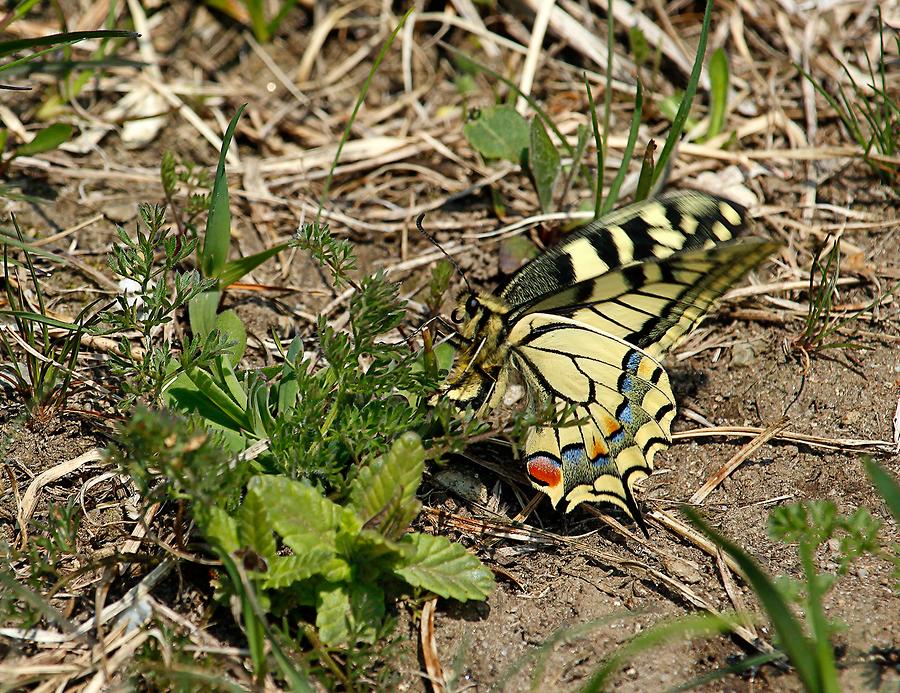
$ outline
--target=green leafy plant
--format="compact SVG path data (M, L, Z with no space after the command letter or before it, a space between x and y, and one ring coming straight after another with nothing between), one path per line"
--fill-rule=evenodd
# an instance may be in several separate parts
M554 192L562 169L562 151L573 159L564 189L566 191L577 168L594 194L595 218L608 213L618 201L619 192L635 150L643 109L643 87L638 81L632 120L622 162L605 198L602 193L602 181L606 155L602 133L608 133L610 127L613 24L612 11L608 9L608 63L602 130L597 115L590 86L586 83L597 155L597 177L592 176L581 163L587 140L587 129L579 130L576 145L572 146L536 101L529 95L522 93L512 81L454 49L460 69L470 72L478 70L505 84L516 95L524 98L537 114L530 124L509 105L500 105L477 112L464 128L464 134L472 147L487 159L503 159L522 164L530 172L542 209L552 212ZM654 156L656 145L652 141L646 146L635 201L642 200L653 193L685 128L702 69L711 19L713 0L707 0L695 61L686 88L677 100L672 102L672 126L657 160ZM724 116L728 85L727 61L723 53L716 51L711 62L713 89L709 136L721 129ZM549 134L548 128L559 144L555 145Z
M838 693L840 689L832 642L832 638L840 626L827 617L824 608L824 598L834 585L839 576L845 574L851 563L862 554L879 550L878 532L880 525L864 507L849 515L839 515L834 504L827 501L813 501L775 508L770 514L769 530L774 539L796 544L803 578L799 581L787 578L774 580L740 547L714 530L690 508L684 510L690 521L737 562L772 624L777 636L777 647L786 654L806 690ZM820 546L839 536L838 565L836 573L820 573L815 564L816 552ZM804 621L794 615L792 604L798 604L806 615Z
M189 337L179 353L172 341L159 329L173 320L178 310L187 305L194 297L216 285L213 279L203 279L197 270L181 271L177 267L196 251L197 239L174 235L166 224L165 207L143 204L138 206L139 220L132 237L124 228L117 228L118 242L114 245L108 263L118 277L121 290L114 304L99 314L99 324L92 331L98 334L119 334L118 349L110 354L112 372L120 388L119 408L127 412L138 399L154 405L159 403L164 392L180 374L188 368L210 363L217 357L230 351L231 342L221 332ZM124 334L138 333L138 346L134 346Z
M804 322L803 332L792 341L792 348L800 354L805 371L809 371L810 355L833 349L865 349L865 346L848 339L835 339L842 328L879 304L896 290L900 284L886 291L863 308L839 315L833 315L833 304L840 272L840 238L833 238L829 249L825 251L823 246L815 254L809 280L809 306Z
M246 481L252 470L249 465L237 465L200 426L162 412L139 409L118 435L110 457L132 476L148 502L166 496L189 503L201 534L221 561L220 595L239 597L241 616L257 672L267 670L265 646L300 634L326 655L328 648L374 642L383 632L387 612L386 601L416 588L454 599L482 599L494 588L492 574L461 546L442 537L406 532L422 507L414 495L421 481L426 453L418 436L410 433L396 439L389 451L364 465L339 504L311 485L279 475L256 475ZM302 676L287 658L277 666Z
M239 119L246 105L239 108L226 129L211 193L205 231L198 249L197 263L204 278L214 280L215 286L193 297L188 303L190 324L193 334L197 336L206 336L214 329L227 327L241 341L247 339L242 325L233 311L218 312L218 307L224 288L235 282L270 258L288 247L288 243L282 243L249 256L233 260L228 259L231 246L231 217L226 169L226 157ZM164 182L168 179L164 173ZM171 196L171 189L166 195Z
M12 387L23 400L29 415L29 421L36 424L46 423L65 407L70 393L86 319L91 306L85 307L72 324L49 316L41 285L27 244L14 216L15 237L3 236L0 240L3 246L4 287L9 308L0 310L0 314L11 319L11 324L0 326L0 347L5 359L0 365L0 379ZM9 246L21 248L23 263L14 263L10 257ZM29 299L26 288L30 283L37 305ZM59 340L53 332L63 332ZM22 270L27 270L27 279L22 276Z
M39 69L43 57L61 47L66 47L87 39L134 38L139 34L125 31L87 31L56 34L43 37L0 41L0 74L26 69ZM0 177L5 177L13 160L18 157L29 156L54 150L70 139L74 127L65 123L54 123L36 132L29 142L13 144L9 129L0 128ZM0 22L0 31L21 17L36 3L32 0L23 0L8 12ZM0 196L13 197L17 195L11 185L1 185ZM23 90L29 87L16 87L0 84L0 90ZM8 59L12 56L27 51L31 51L23 57ZM59 65L61 61L57 60L53 63Z
M220 551L233 555L252 553L257 566L266 568L253 572L252 581L263 589L292 595L289 604L315 608L315 624L322 643L330 645L374 642L385 615L385 599L393 581L459 600L482 599L494 588L492 574L462 547L443 537L406 532L409 523L418 515L422 504L414 497L424 469L425 450L415 433L399 437L389 451L362 469L350 488L346 504L337 505L311 486L279 476L256 476L250 480L247 496L235 515L216 510L207 534ZM286 556L279 548L280 542L291 550Z
M65 75L69 78L59 91L53 90L40 106L36 114L38 119L49 120L57 116L66 99L76 97L88 82L97 75L98 71L119 61L109 57L110 45L116 47L125 41L138 37L136 32L109 30L67 32L34 38L0 41L0 58L31 50L28 55L0 64L0 72L40 71ZM98 47L89 61L74 61L71 57L71 45L89 39L99 39ZM0 31L25 16L36 3L34 0L22 0L0 20ZM111 27L115 17L114 6L110 6L106 23ZM62 58L55 55L49 61L43 58L49 54L58 52L61 48ZM81 67L87 67L72 77L72 72ZM22 87L0 86L7 89Z
M171 210L180 234L191 236L199 235L194 222L200 215L208 212L210 207L212 179L205 167L198 166L195 162L183 159L179 160L171 150L167 150L162 157L160 168L160 175L166 201ZM179 187L184 188L184 203L178 195Z
M879 41L878 66L873 66L866 54L869 82L862 88L844 62L839 63L851 84L852 94L848 95L839 81L835 82L836 96L826 88L825 83L816 79L799 65L794 65L798 70L826 100L838 116L851 138L863 151L863 161L896 191L900 182L900 166L896 159L900 149L900 101L895 90L891 90L886 73L886 67L893 58L885 51L884 23L879 6L878 11ZM900 51L900 36L893 32L895 51Z

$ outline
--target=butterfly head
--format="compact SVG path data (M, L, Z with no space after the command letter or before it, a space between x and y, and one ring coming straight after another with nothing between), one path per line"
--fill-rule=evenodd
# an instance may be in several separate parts
M481 303L476 295L472 293L466 293L461 298L460 305L456 307L450 315L450 319L458 325L462 325L463 323L476 319L483 309Z
M477 334L487 334L499 336L498 332L501 328L502 316L509 312L509 307L499 298L490 294L466 290L458 298L457 305L450 315L452 322L460 326L459 335L466 340L470 340Z

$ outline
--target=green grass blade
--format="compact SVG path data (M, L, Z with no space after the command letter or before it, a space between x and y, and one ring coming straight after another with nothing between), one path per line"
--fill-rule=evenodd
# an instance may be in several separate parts
M198 411L203 417L235 430L251 431L251 427L244 408L246 402L239 404L204 370L199 368L189 368L185 373L196 389L206 401L206 407L198 407Z
M635 202L642 201L648 197L651 189L654 167L654 160L653 156L656 149L656 143L651 139L648 143L645 151L634 197Z
M673 621L657 624L616 649L609 659L595 672L581 689L581 693L598 693L607 689L608 678L617 671L633 656L675 638L682 639L728 632L735 625L732 621L714 614L703 613L686 616Z
M0 23L0 32L4 31L7 27L15 21L23 17L39 0L21 0L14 8L10 10Z
M60 329L76 332L82 328L78 324L61 321L42 314L28 311L4 309L0 309L0 315L6 315L16 318L43 324Z
M604 103L603 132L608 136L610 129L612 94L614 43L615 39L614 26L613 0L609 0L607 7L607 54L606 77L606 86L604 94ZM601 162L605 165L605 160Z
M778 636L780 647L784 650L807 689L811 691L819 691L823 690L819 676L819 668L815 652L815 646L804 633L800 623L793 615L789 605L778 590L772 580L748 554L736 544L714 530L692 509L684 507L683 512L694 526L725 551L736 561L767 614Z
M298 0L285 0L281 5L271 20L267 24L266 29L269 37L271 38L284 20L290 10L297 4Z
M224 288L240 279L267 260L287 248L291 244L287 243L282 243L260 252L226 263L219 274L220 285Z
M724 49L720 47L711 56L709 68L711 89L710 96L710 104L709 125L706 135L703 140L711 139L720 133L724 126L729 85L729 70L728 61Z
M762 653L742 659L735 663L700 675L684 683L669 689L666 693L679 693L683 691L692 690L709 683L712 683L732 674L740 674L754 668L783 659L783 655L776 651Z
M122 38L136 38L141 35L132 31L109 30L97 30L95 31L88 31L54 34L35 38L0 41L0 57L24 50L32 49L42 46L48 46L52 49L60 46L73 44L87 39ZM7 69L9 65L0 66L0 71Z
M603 184L605 157L605 152L599 126L596 109L591 88L586 75L584 75L584 81L587 94L591 118L592 129L594 138L597 155L597 170L594 187L595 191L594 196L594 218L596 219L600 217L603 198Z
M660 156L654 173L653 182L655 183L661 174L666 168L670 157L676 145L680 138L687 120L700 77L704 59L709 31L713 4L715 0L707 0L704 15L696 56L690 77L678 110Z
M870 456L866 455L862 459L865 470L871 481L884 500L888 508L896 522L900 523L900 485L892 475L886 469L875 462Z
M360 109L365 99L373 79L392 44L407 20L416 7L410 7L402 17L397 25L388 37L379 52L367 76L341 137L333 160L324 184L315 221L320 222L322 213L328 197L333 178L334 171L337 166L342 151Z
M69 123L54 123L38 132L31 141L16 148L15 153L16 156L26 156L46 152L57 148L71 137L74 128Z
M247 104L243 104L231 120L224 135L215 178L210 200L210 207L202 250L200 254L200 266L204 277L219 279L219 275L227 263L230 246L231 228L231 217L229 203L229 194L226 173L226 157L237 123Z
M600 217L609 212L618 199L619 190L627 172L628 166L633 154L637 138L642 114L643 102L643 90L640 81L638 81L633 115L628 138L623 154L622 162L612 183L601 209Z

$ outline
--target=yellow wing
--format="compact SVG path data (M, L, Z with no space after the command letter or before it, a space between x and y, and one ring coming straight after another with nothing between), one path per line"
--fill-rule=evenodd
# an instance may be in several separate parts
M550 313L571 318L641 348L658 357L664 354L692 330L727 289L778 247L775 242L749 239L719 245L714 247L678 253L667 258L633 264L569 287L531 305L514 311L512 319L534 312Z
M565 499L567 511L584 501L613 502L641 523L632 492L633 482L650 474L654 454L668 445L675 404L668 377L660 363L649 354L620 339L573 320L549 314L530 314L521 320L509 335L513 361L522 373L532 400L542 407L551 402L559 412L569 409L572 417L568 425L533 428L527 437L525 463L532 484L549 495L554 506Z
M575 425L532 429L526 441L526 466L533 485L548 494L555 505L565 499L567 511L585 500L617 504L644 527L632 491L634 482L650 474L654 453L668 446L675 404L668 378L658 359L701 320L715 302L735 281L778 247L767 241L747 241L678 253L667 258L626 266L562 291L534 304L525 315L515 317L508 339L512 361L523 374L532 401L543 406L551 402L558 412L572 407Z

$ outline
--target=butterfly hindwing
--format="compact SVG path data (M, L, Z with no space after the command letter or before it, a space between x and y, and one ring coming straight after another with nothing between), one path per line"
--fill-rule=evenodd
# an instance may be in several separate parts
M525 463L533 485L547 493L555 506L563 499L568 509L583 501L601 501L616 504L637 518L638 514L631 490L636 480L649 474L654 454L669 444L671 422L675 413L674 397L665 370L652 356L622 340L570 319L548 314L530 314L518 322L509 335L512 357L524 376L529 392L541 407L551 404L559 413L568 412L568 420L558 425L533 428L526 441Z

